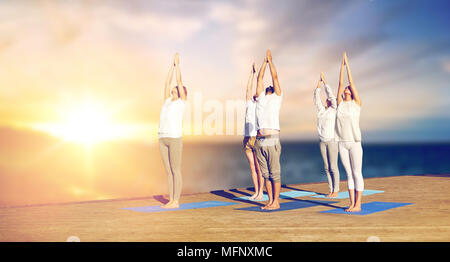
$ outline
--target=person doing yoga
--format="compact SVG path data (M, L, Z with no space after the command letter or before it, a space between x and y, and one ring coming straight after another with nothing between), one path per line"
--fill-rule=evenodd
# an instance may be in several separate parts
M255 68L255 64L253 63L249 78L247 83L246 94L246 107L245 122L244 131L243 148L245 152L248 162L250 166L251 174L255 190L255 193L248 199L255 200L263 200L263 194L264 180L261 174L260 168L258 163L255 145L257 132L256 127L256 96L252 93L254 78L256 72Z
M331 90L330 86L326 84L325 78L322 72L314 93L314 103L318 112L317 115L317 126L320 142L320 149L324 165L324 169L328 180L329 192L328 197L334 198L338 196L340 180L340 176L338 166L338 145L335 139L335 128L337 104L336 97ZM320 95L322 82L323 83L327 97L326 104L324 107Z
M164 208L178 208L182 187L181 163L182 161L182 125L187 93L187 89L182 83L181 74L179 66L179 55L177 53L171 66L166 80L164 92L164 102L160 111L159 132L158 130L160 152L167 176L169 192L169 202L162 206ZM174 69L176 70L177 86L171 88L171 85Z
M267 50L265 58L259 72L257 80L256 99L256 123L257 135L255 144L258 162L263 176L265 180L265 184L269 200L268 202L262 209L274 210L280 208L279 199L281 188L281 171L280 164L281 146L279 138L280 129L279 120L279 115L282 99L282 94L276 70L272 60L271 50ZM273 85L264 89L263 80L265 71L267 64L269 64Z
M337 98L337 112L335 133L338 143L340 158L347 175L348 188L350 199L350 206L344 211L353 212L357 212L361 210L362 196L364 188L364 182L362 172L363 149L361 143L361 133L359 124L361 107L361 99L353 81L346 53L344 53L341 65ZM344 88L344 66L347 71L349 85Z

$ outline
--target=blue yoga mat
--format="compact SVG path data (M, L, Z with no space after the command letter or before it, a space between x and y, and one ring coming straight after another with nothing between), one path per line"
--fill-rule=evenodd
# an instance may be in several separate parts
M293 191L280 192L280 199L293 198L306 196L315 195L315 193L306 191L295 190ZM249 199L249 196L237 197L233 199L240 200L261 201L268 201L268 197L267 194L264 194L262 200L259 200Z
M330 210L324 211L319 212L321 213L329 213L338 214L359 215L368 215L374 213L385 211L391 209L400 207L413 204L414 203L407 203L385 202L379 202L373 201L375 202L366 203L362 204L360 212L347 212L344 210L348 207L342 208L338 208Z
M255 206L243 208L237 208L236 210L248 211L261 212L276 212L289 210L305 208L321 205L328 205L333 203L337 203L339 201L333 201L305 200L293 200L295 201L283 202L285 203L280 203L280 209L274 210L262 210L260 206Z
M196 202L180 204L179 208L170 209L162 208L159 206L148 206L140 207L122 208L122 209L135 211L142 212L157 212L172 211L181 210L192 209L205 208L223 206L227 206L239 204L241 203L228 202L216 201L206 201L204 202Z
M349 198L349 194L348 191L343 191L345 192L339 192L337 197L335 198L329 198L324 195L315 195L311 197L318 198L335 199L344 199ZM375 190L364 190L363 192L363 196L365 196L379 193L383 193L385 191Z

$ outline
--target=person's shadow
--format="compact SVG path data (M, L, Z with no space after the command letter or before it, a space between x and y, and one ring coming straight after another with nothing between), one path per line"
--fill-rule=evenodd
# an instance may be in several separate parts
M335 203L339 202L332 199L329 199L332 201L322 201L316 200L318 201L312 200L305 200L288 197L283 199L286 199L298 201L306 202L314 204L326 206L334 208L342 208L338 206L331 205L331 203ZM294 190L307 192L314 193L317 195L325 195L327 194L320 193L315 191L305 190L297 188L292 187L287 185L282 185L283 188Z
M169 201L170 200L164 197L166 196L160 195L157 195L153 196L153 198L163 204L167 204Z
M234 194L230 193L231 192L237 193L242 195L245 196L251 196L251 195L245 192L241 191L237 189L230 189L229 192L228 192L224 190L220 190L210 191L210 193L221 197L229 199L234 201L238 201L244 203L256 205L260 206L264 206L264 204L254 201L248 200L241 198L239 198L243 196L238 196Z
M251 195L247 193L237 189L230 189L228 193L224 190L220 190L212 191L210 193L215 195L235 201L237 201L258 206L264 206L264 204L263 203L259 203L259 201L253 201L240 198L234 194L230 193L231 192L237 193L242 195L245 196L249 196ZM325 206L333 208L343 208L341 207L330 204L338 202L336 201L328 201L312 200L308 200L300 199L289 197L283 197L284 200L298 201L304 203L310 203L312 204ZM282 185L283 188L299 191L302 191L309 192L321 195L325 195L324 194L312 191L304 190L292 187L286 185ZM249 188L245 188L248 190L255 189L251 187ZM265 191L263 193L267 194Z

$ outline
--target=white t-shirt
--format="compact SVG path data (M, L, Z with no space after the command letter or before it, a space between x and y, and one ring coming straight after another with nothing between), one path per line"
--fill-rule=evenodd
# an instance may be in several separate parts
M328 98L331 102L331 106L327 108L322 104L320 96L320 88L316 88L314 95L314 102L316 107L318 111L317 118L317 127L320 141L325 142L333 141L335 138L335 133L336 111L337 105L336 96L332 93L331 88L327 85L325 85L325 90Z
M178 138L182 136L182 123L185 106L185 101L179 98L173 102L171 96L165 100L165 101L161 109L160 114L159 129L158 134L159 138L167 137L172 138Z
M256 130L265 129L271 129L280 130L279 119L279 113L281 105L282 99L282 95L278 96L277 94L273 93L267 96L264 90L257 98L256 109Z
M252 100L248 100L246 104L245 126L244 129L244 136L255 136L257 135L256 124L256 102Z
M350 101L342 101L338 106L337 111L335 135L336 135L336 141L357 142L361 141L361 133L359 123L361 107L353 100Z

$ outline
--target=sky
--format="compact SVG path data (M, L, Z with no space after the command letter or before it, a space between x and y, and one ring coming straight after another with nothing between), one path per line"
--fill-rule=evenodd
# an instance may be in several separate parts
M343 51L347 52L355 83L363 101L361 127L367 141L413 141L450 140L450 19L447 14L450 4L446 1L359 0L313 1L181 1L7 1L0 2L0 124L4 126L36 129L50 133L73 112L81 109L87 100L114 117L115 127L125 129L124 133L142 140L155 140L156 136L165 78L175 52L179 52L184 85L188 87L191 104L195 96L203 98L196 104L205 119L209 113L205 105L208 101L219 102L224 109L227 101L243 101L250 67L254 61L259 68L267 49L271 48L284 96L280 117L282 133L285 138L300 139L317 139L316 114L311 97L321 71L336 93L340 61ZM225 118L219 125L238 125L235 120ZM188 136L206 140L205 133ZM265 84L270 85L270 73L266 73ZM195 124L187 123L185 128L194 128Z

